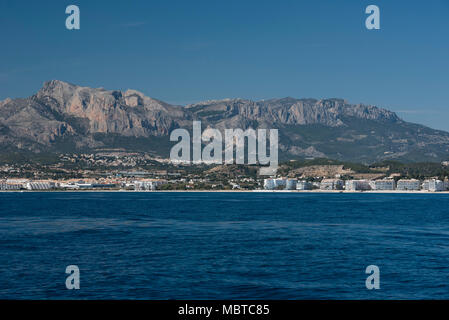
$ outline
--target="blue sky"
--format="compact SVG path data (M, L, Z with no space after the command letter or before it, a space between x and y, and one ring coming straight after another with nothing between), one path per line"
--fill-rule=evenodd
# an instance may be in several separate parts
M81 85L111 89L137 89L152 97L176 104L183 104L205 100L232 97L259 99L287 97L344 98L350 102L372 104L395 111L406 120L449 131L449 0L412 1L398 0L379 1L348 0L342 1L329 0L301 1L228 0L88 1L18 1L0 0L0 99L31 96L46 80L58 79ZM81 13L81 30L70 31L65 28L65 7L71 4L79 5ZM381 12L381 30L370 31L365 28L365 8L370 4L379 5Z

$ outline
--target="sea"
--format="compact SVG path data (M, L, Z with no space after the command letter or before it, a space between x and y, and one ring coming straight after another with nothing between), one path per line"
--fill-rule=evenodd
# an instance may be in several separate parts
M0 299L275 299L449 299L449 194L316 193L209 192L1 192L0 197ZM72 275L66 272L67 266L76 266L79 271L79 289L67 289L66 280ZM367 287L368 266L377 266L378 289Z

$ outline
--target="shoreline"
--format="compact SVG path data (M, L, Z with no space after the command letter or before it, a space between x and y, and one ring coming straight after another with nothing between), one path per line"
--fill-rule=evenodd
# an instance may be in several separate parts
M363 191L353 190L349 191L341 190L159 190L147 191L125 190L0 190L0 193L86 193L108 193L113 192L136 193L321 193L325 194L328 193L351 194L355 193L360 194L449 194L449 191L441 191L435 192L423 190L407 191L399 190L371 190Z

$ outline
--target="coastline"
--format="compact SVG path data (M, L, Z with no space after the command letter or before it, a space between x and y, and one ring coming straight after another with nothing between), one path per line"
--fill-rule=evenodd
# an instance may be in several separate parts
M137 193L320 193L324 194L328 193L351 194L427 194L449 194L449 191L442 191L434 192L423 190L408 191L386 190L369 190L365 191L353 190L349 191L341 190L159 190L147 191L125 190L0 190L0 193L67 193L65 192L72 193L107 193L114 192Z

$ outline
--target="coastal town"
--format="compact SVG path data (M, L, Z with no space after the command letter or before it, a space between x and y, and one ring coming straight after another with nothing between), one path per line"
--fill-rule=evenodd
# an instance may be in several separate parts
M5 161L0 164L0 191L154 191L237 191L332 192L442 192L449 191L449 162L412 164L404 164L393 162L366 165L323 159L288 161L280 164L276 176L265 176L260 174L258 165L191 165L173 164L167 159L158 158L145 154L118 152L92 154L62 154L54 159L44 161L40 159L33 161Z
M329 160L315 160L307 162L292 161L280 166L277 176L268 177L258 174L258 166L225 165L219 166L191 166L171 165L167 161L150 158L145 162L143 157L128 155L119 159L112 160L97 156L62 157L62 162L45 166L26 165L0 165L0 191L148 191L236 191L333 192L449 192L449 163L424 165L414 168L406 166L398 167L393 164L384 167L378 166L367 167L351 164L342 164ZM68 168L67 163L76 165Z
M416 191L439 192L449 191L449 180L427 179L422 181L415 179L403 179L359 180L325 179L318 181L311 181L280 177L255 180L249 178L229 181L231 188L223 188L213 184L199 189L198 184L207 185L210 181L206 179L169 179L124 178L86 179L48 180L39 180L16 178L0 180L0 191L54 191L95 190L100 191L111 190L134 191L151 191L190 190L219 190L288 191L314 191L318 192L329 191L351 192L360 191L372 191L399 192ZM254 182L254 188L243 188L239 185L243 182ZM179 189L179 185L184 186Z

